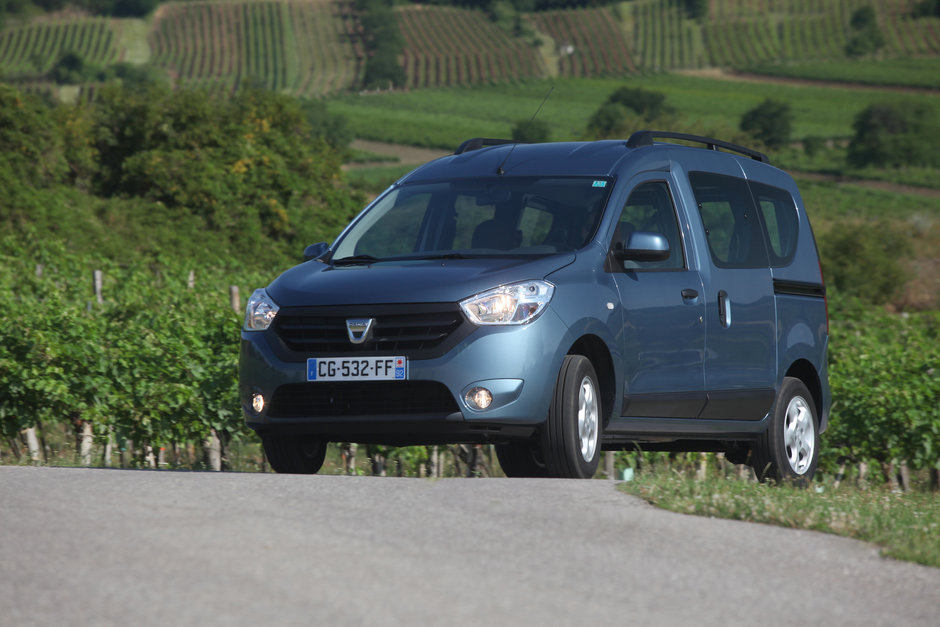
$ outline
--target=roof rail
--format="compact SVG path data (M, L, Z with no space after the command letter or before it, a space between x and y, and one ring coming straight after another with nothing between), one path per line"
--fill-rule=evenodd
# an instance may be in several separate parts
M632 134L626 143L627 148L636 148L644 146L652 146L654 138L681 140L696 143L705 144L708 149L716 151L720 148L743 155L764 163L770 163L768 156L764 153L735 144L711 138L689 134L663 131L654 131L642 130Z
M498 139L477 137L464 141L456 150L454 154L459 155L463 153L479 149L484 147L517 143L526 143L508 139Z

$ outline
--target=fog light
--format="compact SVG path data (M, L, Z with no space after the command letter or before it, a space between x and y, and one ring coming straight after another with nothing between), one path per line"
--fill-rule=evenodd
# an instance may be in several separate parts
M493 399L491 392L485 388L479 387L475 387L468 391L465 398L469 406L476 409L485 409L489 407Z
M252 404L253 408L257 413L261 413L264 408L265 404L265 399L261 394L255 393L252 397Z

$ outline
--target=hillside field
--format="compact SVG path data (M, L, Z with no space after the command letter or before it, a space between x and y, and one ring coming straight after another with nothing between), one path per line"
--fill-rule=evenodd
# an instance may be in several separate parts
M480 9L406 3L395 8L395 20L405 43L398 60L405 72L404 88L481 85L535 80L550 77L621 77L710 68L773 72L831 80L857 81L866 72L850 64L845 49L855 35L850 18L859 7L872 5L885 45L865 62L895 62L876 74L876 82L935 86L940 48L940 17L916 15L918 0L834 0L823 4L806 0L712 0L707 16L691 20L678 0L636 0L595 8L570 9L520 14L517 21L499 21ZM0 32L0 76L35 91L74 92L53 82L51 72L60 57L70 52L80 55L85 63L103 67L117 62L148 63L179 84L228 93L247 83L298 96L317 96L361 90L367 55L360 15L351 0L197 0L160 4L146 20L81 16L73 12L9 21ZM95 79L79 85L92 98ZM819 66L836 63L820 73Z

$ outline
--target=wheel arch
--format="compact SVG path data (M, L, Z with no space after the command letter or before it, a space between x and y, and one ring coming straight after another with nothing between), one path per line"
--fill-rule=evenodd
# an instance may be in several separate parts
M597 375L600 388L601 406L601 412L604 426L608 423L613 415L616 396L616 379L613 359L607 346L603 340L596 335L589 334L581 337L572 345L567 354L572 355L582 355L590 361Z
M813 402L817 417L820 422L817 426L820 432L824 431L826 426L823 421L826 419L823 406L823 393L821 381L818 372L811 362L805 359L799 359L790 365L786 372L785 376L796 378L803 382L809 390L813 398Z

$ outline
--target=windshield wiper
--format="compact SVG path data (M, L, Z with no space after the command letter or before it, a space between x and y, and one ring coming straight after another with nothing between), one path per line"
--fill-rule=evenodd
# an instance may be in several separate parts
M335 266L339 266L363 264L369 264L384 260L368 254L361 254L359 255L349 256L333 260L332 263Z

